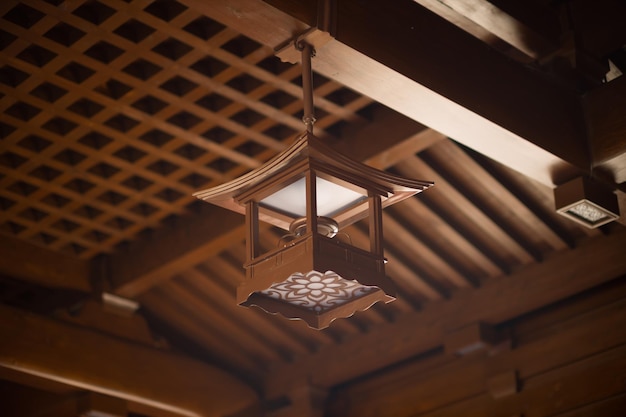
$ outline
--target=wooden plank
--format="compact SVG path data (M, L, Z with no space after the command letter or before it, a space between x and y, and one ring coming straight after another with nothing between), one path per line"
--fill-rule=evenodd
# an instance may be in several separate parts
M470 277L471 281L478 282L487 278L493 278L501 275L505 269L496 263L492 257L477 248L467 236L445 221L436 210L432 209L419 199L408 199L389 210L406 224L409 231L436 251L446 257L446 261ZM415 213L420 213L420 222L415 225ZM425 223L429 227L424 227ZM449 248L454 248L451 252Z
M621 277L564 301L524 316L522 320L516 320L512 336L515 340L516 345L522 345L529 344L546 336L558 332L570 322L576 320L576 316L581 315L588 311L593 310L616 303L621 299L626 299L626 277Z
M444 140L445 136L424 126L405 116L388 108L381 106L375 109L371 118L372 122L365 125L353 125L342 132L342 140L333 145L334 149L362 162L379 169L387 168L410 155L420 152L440 140Z
M471 0L467 1L451 0L414 0L418 3L453 23L458 24L462 17L506 42L533 59L537 59L554 50L556 47L527 26L492 3L485 0ZM464 30L471 29L470 24L458 26ZM458 14L460 18L453 15Z
M526 387L518 394L495 401L487 394L475 396L421 415L419 417L455 417L461 415L467 417L523 415L525 417L543 417L547 415L563 417L577 416L622 416L624 408L623 386L620 382L626 375L626 348L622 347L598 355L573 365L555 369L547 373L545 379L539 383ZM607 409L607 414L593 412Z
M524 246L512 236L494 219L481 209L473 199L471 195L456 187L446 178L445 174L428 165L424 160L413 155L396 165L400 173L408 177L414 177L418 175L425 175L435 181L437 189L433 188L432 193L424 197L438 214L447 220L448 224L462 234L479 250L494 261L505 271L509 271L513 265L526 264L530 263L533 259ZM442 142L431 150L436 153L444 143Z
M571 411L554 415L558 417L595 417L599 416L606 417L623 417L624 410L626 409L626 393L622 393L599 401L592 402L584 406Z
M103 301L99 300L88 299L81 303L79 308L72 309L72 311L61 310L54 312L53 317L61 321L98 331L102 333L132 341L145 346L154 346L157 340L148 325L144 317L137 313L127 313L123 315L118 311L107 310L107 306Z
M386 141L387 149L372 157L365 159L364 163L382 170L394 165L398 162L403 160L409 155L414 155L424 150L437 143L446 139L444 135L431 129L425 129L409 136L404 140L398 143L392 144ZM387 134L383 137L387 139Z
M238 350L232 349L231 345L207 332L205 327L192 317L186 315L184 310L177 306L158 290L153 290L142 295L139 299L153 314L170 326L176 328L190 340L195 343L208 353L210 357L220 358L220 366L234 374L241 376L245 375L249 380L256 381L262 372L260 364L253 358Z
M86 395L80 397L78 409L79 413L86 415L103 415L109 417L127 417L128 406L126 400L91 392Z
M585 396L584 391L598 379L579 378L576 384L568 383L569 377L592 370L596 372L604 372L613 365L619 375L626 372L626 363L621 357L626 349L626 332L614 331L626 313L626 298L606 306L597 306L590 311L582 311L558 330L545 335L544 339L509 350L487 352L441 364L438 357L426 358L423 368L410 374L400 367L376 375L363 382L357 381L336 392L335 400L339 408L344 407L334 415L351 416L372 416L379 415L408 416L423 413L439 415L433 410L473 397L480 398L485 408L492 410L483 415L509 415L533 410L532 415L542 416L549 415L556 410L565 410L583 403L576 398ZM588 401L596 401L604 395L614 395L612 389L620 385L609 379L596 396L590 396ZM545 391L551 392L552 399L529 399L533 396L542 396ZM570 405L562 404L559 397L569 398ZM599 336L611 332L611 337ZM434 366L425 367L430 361ZM520 396L513 396L520 389Z
M45 249L17 239L2 235L0 239L0 273L9 276L32 282L45 287L55 287L90 292L92 288L90 281L90 275L91 271L89 262Z
M205 331L230 346L235 346L246 356L261 364L279 362L286 359L280 356L281 351L271 344L269 340L261 338L238 325L237 320L225 314L219 307L207 302L195 293L181 285L174 279L160 286L160 290L177 303L184 306L186 315L194 315L196 320L205 327Z
M621 346L567 365L553 372L548 372L535 378L524 381L525 388L519 401L524 403L532 398L531 403L525 406L529 408L524 414L530 417L540 417L551 413L567 411L624 392L623 381L626 376L626 346Z
M366 383L366 387L362 390L357 382L352 391L349 385L344 392L338 391L335 397L337 404L330 407L338 407L331 415L349 417L361 416L365 417L386 416L402 417L419 415L458 400L469 397L479 395L485 390L484 379L485 381L484 367L479 361L459 360L442 364L412 375L404 375L396 380L387 380L385 384ZM372 379L376 380L375 375Z
M491 202L498 201L498 203L492 205L501 208L497 212L498 222L505 225L506 229L516 240L526 242L525 247L530 248L539 248L541 252L547 253L567 247L562 239L555 233L522 202L518 199L502 184L493 176L472 159L454 141L446 141L439 144L428 153L437 161L438 166L445 166L448 172L452 172L457 180L461 178L469 183L464 192L471 192L474 197L473 199L482 210L489 213L488 207L492 206ZM490 213L492 217L496 217L496 213ZM457 168L463 167L462 171Z
M553 331L542 338L492 358L489 364L490 372L496 374L504 372L512 367L518 370L519 379L527 381L539 376L548 369L573 363L590 355L615 348L626 343L626 332L614 331L626 314L626 299L622 300L577 316L557 326L552 327Z
M449 282L451 287L458 287L462 288L475 285L476 283L470 276L464 274L455 267L454 263L448 263L438 251L434 250L431 246L419 239L407 228L405 224L402 224L389 214L383 214L383 219L384 227L389 236L394 238L387 241L387 246L395 251L397 251L405 257L410 257L415 258L415 253L419 254L419 268L423 270L431 276L441 276L444 281Z
M422 311L406 315L396 322L375 327L367 334L346 338L341 345L323 348L305 362L298 362L275 371L268 383L269 392L281 392L293 378L301 378L306 375L319 386L332 386L358 376L409 358L441 345L444 336L448 329L460 328L474 322L483 321L489 324L497 324L576 294L626 273L626 260L623 256L623 249L626 245L626 233L622 232L607 236L591 239L573 250L561 251L542 263L530 265L517 271L505 278L492 280L480 288L455 293L449 301L436 302L426 305ZM577 261L583 256L590 261L582 267Z
M238 242L243 241L245 230L244 219L241 215L207 204L203 204L199 213L182 218L173 225L160 229L149 239L135 241L127 251L119 252L110 258L110 276L114 283L115 293L128 298L133 298L157 284L169 279L176 273L216 254Z
M0 306L0 332L3 342L0 346L0 366L43 377L114 397L142 403L158 408L179 413L184 416L222 416L250 406L257 402L258 396L250 387L223 371L203 363L166 352L107 337L91 331L71 326L5 306Z
M10 416L31 417L40 417L73 416L78 415L79 409L79 394L75 393L71 394L64 394L52 393L9 382L10 381L0 380L0 395L2 402L0 409L4 415Z
M276 323L266 314L261 314L253 309L243 309L236 304L233 292L227 291L215 281L215 276L199 272L196 268L184 272L184 282L201 296L209 300L221 310L221 313L232 317L240 315L245 323L239 325L249 331L265 339L271 340L278 351L288 351L295 355L304 355L313 352L313 345L303 336L292 335L286 327Z

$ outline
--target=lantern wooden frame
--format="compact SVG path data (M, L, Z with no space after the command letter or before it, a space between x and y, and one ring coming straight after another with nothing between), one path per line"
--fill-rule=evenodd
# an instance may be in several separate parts
M196 193L198 198L246 215L246 280L237 288L237 302L245 306L256 305L271 313L279 313L287 317L304 319L312 328L324 328L335 318L351 316L355 311L366 309L377 301L389 302L395 298L395 285L385 275L383 246L382 209L433 186L432 182L407 179L361 164L337 152L307 131L300 136L294 144L263 166L227 184ZM373 287L352 300L343 300L334 308L315 311L263 295L275 284L280 283L295 273L306 273L310 271L332 271L345 280L358 282L362 286ZM365 217L369 218L370 247L368 251L318 233L318 207L317 182L319 178L358 193L363 197L332 214L332 219L341 229ZM265 198L303 178L305 182L306 214L306 232L283 246L264 253L259 251L259 222L264 221L286 230L299 216L264 204Z

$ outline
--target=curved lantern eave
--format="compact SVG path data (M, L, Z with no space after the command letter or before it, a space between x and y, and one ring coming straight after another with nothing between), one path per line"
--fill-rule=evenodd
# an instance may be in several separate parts
M249 190L279 174L290 167L306 159L311 160L311 165L316 167L316 172L328 175L332 177L335 172L343 173L351 178L347 182L356 183L363 188L375 188L380 194L385 193L382 203L384 207L394 204L433 186L434 182L409 179L376 169L354 160L336 151L309 132L304 132L293 144L262 166L251 171L233 180L218 186L197 192L193 194L197 198L240 214L245 214L245 205L239 201L238 197ZM263 211L260 218L264 221L284 229L288 229L288 224L281 216L274 216ZM343 220L339 222L341 227L345 227L364 216L365 206L354 210L350 216L344 216L348 221Z

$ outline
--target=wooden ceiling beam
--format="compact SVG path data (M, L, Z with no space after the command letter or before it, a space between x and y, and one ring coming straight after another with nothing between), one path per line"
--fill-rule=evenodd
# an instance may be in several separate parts
M489 44L495 44L493 37L500 39L532 59L539 59L556 49L557 45L551 42L523 23L494 4L485 0L413 0L416 2L467 32Z
M408 314L394 323L378 325L366 334L348 337L338 346L324 347L309 358L275 369L267 385L267 393L280 393L295 380L307 379L322 387L334 386L353 378L405 360L442 345L445 333L479 321L494 325L574 295L620 276L626 273L626 260L623 256L623 249L626 245L626 233L621 231L610 235L590 239L574 249L559 252L543 262L526 266L505 277L487 282L483 287L456 292L450 300L427 304L422 311ZM577 261L583 257L589 261L582 267Z
M357 416L363 417L379 415L381 408L389 415L434 415L442 409L474 397L484 397L486 409L498 409L503 405L493 401L490 395L499 396L498 401L513 393L516 387L520 390L518 400L530 398L539 393L538 389L551 381L569 377L587 369L585 365L605 365L612 362L625 349L626 333L613 331L620 319L626 312L626 304L624 299L589 310L558 324L558 330L544 333L544 337L529 343L521 344L516 343L513 349L492 348L482 352L476 352L464 358L449 361L444 366L438 365L443 358L436 356L421 361L413 361L362 381L356 381L335 393L336 404L348 406L340 412L328 413L344 417ZM509 398L512 402L501 412L479 412L468 406L477 415L512 415L516 412L526 411L525 406L532 404L540 407L545 401L518 401L514 398ZM581 390L586 391L592 388L593 382L605 379L581 379L577 381ZM563 389L563 394L577 392ZM518 378L522 383L515 386Z
M265 371L259 362L245 353L234 349L221 338L216 337L207 330L203 323L188 314L184 307L170 299L169 295L159 289L155 289L140 296L139 301L157 317L171 327L184 334L186 338L201 348L209 358L219 358L219 366L234 375L241 377L246 377L250 382L260 380L260 375Z
M91 267L87 261L48 250L21 240L9 237L5 235L0 235L0 274L34 283L42 286L75 290L89 293L93 289L90 281Z
M79 400L84 396L77 393L66 394L52 393L32 388L22 385L4 380L0 380L0 391L2 394L2 408L3 414L25 417L50 416L78 416L80 411ZM113 415L110 417L119 417Z
M390 5L381 1L363 3L336 2L336 39L319 48L313 66L316 71L448 136L481 153L549 186L560 184L586 171L596 155L589 150L590 139L587 132L606 125L605 107L601 101L587 100L590 107L583 108L579 94L544 75L491 51L478 39L413 1L407 0ZM209 5L195 0L184 0L189 6L263 44L275 48L317 23L317 1L267 0L265 4L250 0L216 0ZM604 168L613 173L621 168L617 163L606 164ZM613 114L621 114L626 104L618 103ZM623 147L611 150L616 153L611 159L626 153ZM549 41L540 40L536 50L544 50ZM606 89L616 89L609 84Z
M565 242L527 207L523 202L518 199L495 177L488 172L476 162L454 142L450 141L439 145L433 159L439 160L438 166L446 165L453 168L461 166L465 169L464 174L459 172L455 173L457 178L462 175L467 175L471 178L470 184L474 186L471 190L473 203L482 198L483 200L498 199L503 208L506 208L506 213L500 215L500 224L504 223L502 217L510 218L509 224L503 227L530 253L536 256L531 248L541 248L545 253L566 248ZM489 213L493 217L497 217L484 208L482 211ZM463 191L468 194L468 188Z
M178 219L174 224L163 227L148 238L135 241L128 250L118 252L108 259L108 275L113 283L114 292L121 296L132 298L169 279L179 272L192 266L196 265L238 242L243 241L245 228L244 219L241 215L208 204L201 204L197 213Z
M261 314L258 310L246 309L244 318L245 324L240 326L263 340L271 340L274 347L277 351L289 351L296 355L304 355L314 351L314 346L303 337L291 335L287 328L271 319L267 314ZM220 313L231 317L242 313L242 309L236 304L234 291L229 291L217 282L214 276L204 274L197 269L190 269L182 274L186 285L203 298L209 300L220 309Z
M435 211L462 234L466 234L467 238L480 250L484 252L505 271L509 269L511 264L526 264L533 260L531 254L513 237L492 217L483 212L477 204L465 190L459 190L448 180L443 172L439 172L431 167L422 160L416 157L411 157L396 166L402 175L411 178L419 174L429 176L435 183L438 188L437 192L426 197L428 202L432 203L434 207L439 207ZM464 219L471 219L467 226L467 230L463 230L459 225L465 225Z
M443 276L446 281L456 287L463 288L471 286L477 286L479 283L458 269L454 262L448 262L442 258L442 254L432 248L426 243L416 237L405 224L398 221L394 216L383 213L383 223L385 226L385 233L393 238L387 242L387 245L402 254L407 259L415 257L415 253L420 254L419 259L415 260L417 264L410 267L425 271L429 276Z
M590 159L586 143L583 112L577 93L564 88L540 74L486 48L482 42L412 1L407 0L390 4L384 2L336 2L336 39L319 48L313 64L314 70L339 82L492 158L548 185L558 184L588 169ZM267 46L277 47L317 23L317 1L268 0L265 4L250 0L218 0L208 4L194 0L185 0L187 5Z
M257 394L247 385L221 370L201 362L105 336L97 333L5 306L0 306L0 339L4 340L0 346L0 366L50 379L95 392L177 413L182 416L224 416L255 405L258 400Z
M211 303L206 303L203 297L195 291L179 284L177 280L171 280L161 287L162 291L177 302L185 306L189 312L196 312L198 320L210 334L231 346L239 346L244 355L252 358L257 362L261 364L284 361L288 359L281 355L282 350L273 345L270 340L261 338L241 326L238 326L238 322L220 308Z

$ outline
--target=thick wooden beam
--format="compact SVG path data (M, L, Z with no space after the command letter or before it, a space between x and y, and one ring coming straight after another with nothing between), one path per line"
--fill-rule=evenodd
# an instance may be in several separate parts
M584 103L590 127L590 142L593 157L592 166L611 182L618 184L626 184L626 118L624 117L626 105L626 76L623 76L602 86L591 92L584 97Z
M79 416L79 393L64 394L54 393L32 388L4 380L0 380L0 410L3 415L9 416L32 417Z
M493 37L499 38L531 58L538 59L555 50L557 46L549 41L521 22L492 3L485 0L414 0L418 3L462 29L488 43L494 43L492 39L488 39L483 33L483 30Z
M91 392L79 399L79 415L92 416L121 417L126 417L127 415L128 407L126 401L118 398Z
M294 386L286 394L287 403L273 410L267 411L263 417L290 417L294 416L303 417L322 417L326 415L325 410L325 406L328 395L328 391L311 385L304 382L302 385Z
M385 169L408 157L424 150L438 142L447 138L440 133L432 130L417 122L397 112L380 105L373 113L371 118L372 122L366 125L353 127L341 132L342 139L332 146L337 150L354 159L379 169Z
M343 84L498 161L549 185L562 182L589 166L582 110L576 93L562 88L524 66L494 52L480 41L410 0L394 2L336 2L336 39L319 48L313 64L314 70ZM267 46L277 47L310 26L317 24L317 1L267 0L267 4L251 0L217 0L210 3L186 0L186 4Z
M0 366L114 397L187 416L225 416L254 405L258 399L257 395L250 387L221 370L201 362L114 338L5 306L0 306Z
M210 258L225 249L243 240L245 233L245 220L243 216L208 204L201 204L198 211L156 231L153 236L135 241L128 249L117 253L109 258L107 272L113 283L115 293L124 297L132 298L165 281L184 269Z
M356 381L336 390L329 415L346 417L355 416L365 417L384 414L397 416L432 415L488 415L505 416L522 414L530 416L547 415L577 407L589 400L597 400L611 396L623 390L616 382L626 371L626 363L622 357L626 349L626 333L614 330L626 312L626 298L614 302L595 306L539 331L541 336L529 343L522 343L510 350L486 353L442 363L438 356L413 361L377 374L369 378ZM583 378L589 375L598 375L606 372L608 378ZM476 408L467 404L481 404ZM553 401L549 400L547 393L552 395ZM578 300L581 305L587 300ZM594 392L595 398L587 393ZM465 403L465 409L459 405ZM609 337L601 336L609 333Z
M8 236L0 236L0 274L28 281L46 287L69 289L87 292L91 292L90 273L90 265L88 261L79 259L55 252L46 249Z
M469 289L455 294L451 299L427 304L424 310L406 315L394 323L377 325L368 333L349 337L338 346L324 347L312 356L275 370L268 382L268 392L282 392L294 380L309 380L322 387L333 386L356 377L407 359L442 345L448 332L478 322L495 325L589 289L626 273L626 258L622 255L626 244L626 234L623 230L612 235L594 238L574 249L558 252L545 261L527 266L506 277L492 280L479 289ZM589 260L582 267L578 261L582 258Z

